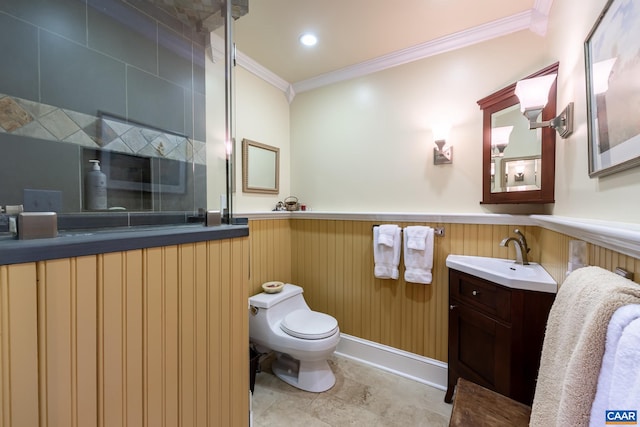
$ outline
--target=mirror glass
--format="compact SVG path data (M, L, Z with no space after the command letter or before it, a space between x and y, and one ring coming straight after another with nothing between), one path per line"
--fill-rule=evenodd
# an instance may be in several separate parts
M554 203L555 143L556 131L550 128L529 129L529 120L521 113L519 101L515 93L516 82L477 102L483 111L483 204L508 203ZM554 118L556 114L556 82L550 89L548 103L536 120L538 122ZM523 79L552 74L557 74L559 63L555 63Z
M503 172L498 176L503 179L492 180L491 192L540 190L540 184L538 176L541 166L541 141L542 133L540 129L530 130L528 121L520 111L520 104L516 104L491 114L492 153L492 175L498 170Z
M243 192L253 193L279 194L279 148L246 139L243 139Z

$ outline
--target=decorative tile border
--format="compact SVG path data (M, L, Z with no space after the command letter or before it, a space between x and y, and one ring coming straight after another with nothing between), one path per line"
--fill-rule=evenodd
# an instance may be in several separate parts
M85 147L158 158L164 158L188 162L193 161L197 164L206 165L206 143L181 136L127 123L113 119L93 116L28 100L0 94L0 133L7 133L58 142L67 142Z

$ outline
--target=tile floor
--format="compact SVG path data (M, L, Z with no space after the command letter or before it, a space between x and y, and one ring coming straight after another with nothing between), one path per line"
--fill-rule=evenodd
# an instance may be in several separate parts
M448 426L452 405L443 402L445 392L382 370L334 354L329 361L336 376L336 383L333 388L323 393L313 393L302 391L287 384L277 378L270 372L268 360L262 364L263 371L257 374L252 406L253 407L253 427L284 426L324 427L361 426Z

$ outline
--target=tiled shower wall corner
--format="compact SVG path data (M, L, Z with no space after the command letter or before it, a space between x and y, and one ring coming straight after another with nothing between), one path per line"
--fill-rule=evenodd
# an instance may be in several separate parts
M92 116L85 114L6 95L0 93L0 133L4 132L49 141L73 143L84 147L152 157L164 158L195 163L202 165L206 165L206 143L192 140L185 136L163 132L108 118Z
M0 48L2 65L0 69L0 139L3 151L0 157L0 179L13 185L0 187L0 204L21 204L23 188L62 191L64 211L80 210L82 203L82 148L88 148L191 163L183 202L173 195L163 198L161 210L181 209L187 205L190 210L202 205L206 197L205 49L207 37L153 6L133 1L109 0L57 0L41 1L3 0L0 4Z

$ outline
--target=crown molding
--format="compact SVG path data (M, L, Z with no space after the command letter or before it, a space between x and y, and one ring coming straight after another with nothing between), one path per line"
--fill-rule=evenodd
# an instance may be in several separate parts
M541 36L545 36L547 31L548 23L548 19L553 2L553 0L536 0L532 12L532 16L531 23L529 28L532 32Z
M550 12L553 2L553 0L536 0L533 7L533 10L545 16L549 16Z
M290 103L295 96L295 92L291 84L283 79L242 52L236 49L236 64L270 84L283 92L287 98ZM214 33L211 33L211 55L214 63L224 58L224 39Z
M324 86L359 77L394 67L465 47L524 30L529 30L541 36L546 34L548 19L553 0L536 0L532 9L473 28L455 33L357 64L292 84L286 81L245 54L240 51L236 51L236 64L282 91L291 103L296 94L315 89ZM211 51L213 61L224 59L224 39L211 32Z
M534 13L532 9L473 28L455 33L367 61L332 72L323 74L303 81L298 82L293 85L296 93L300 93L349 79L359 77L393 67L465 47L516 32L529 29Z
M236 51L236 63L238 65L282 91L287 97L289 102L291 102L295 96L295 91L291 84L286 81L245 54L240 51Z

